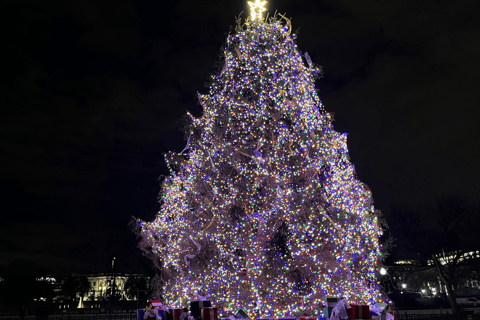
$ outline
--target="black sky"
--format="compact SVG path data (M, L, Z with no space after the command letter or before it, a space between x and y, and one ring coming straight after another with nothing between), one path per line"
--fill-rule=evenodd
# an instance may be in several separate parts
M159 176L166 173L162 154L169 150L181 151L185 144L181 130L181 118L188 110L197 115L201 112L195 101L196 92L206 93L205 82L216 70L215 64L228 31L241 11L248 12L246 1L183 1L119 0L44 1L7 0L0 3L0 48L3 56L0 66L0 118L2 219L0 225L0 265L21 257L31 259L60 275L76 272L102 271L107 269L114 255L123 270L144 271L148 268L127 225L133 215L150 221L158 209ZM377 208L388 214L392 205L427 207L440 195L459 195L478 205L480 175L478 134L480 90L480 1L413 0L393 1L363 0L275 0L268 3L270 15L277 10L292 18L293 30L300 28L297 44L303 52L307 51L314 62L324 67L325 77L317 81L317 88L327 110L334 113L336 130L349 133L349 150L359 178L372 189Z

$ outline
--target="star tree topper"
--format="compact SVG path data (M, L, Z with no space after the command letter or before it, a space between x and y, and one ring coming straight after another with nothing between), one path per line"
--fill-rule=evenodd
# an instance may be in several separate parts
M266 7L265 9L264 6L266 3L266 1L262 1L256 0L254 1L256 2L248 1L248 3L250 6L251 11L251 15L252 21L259 20L263 19L262 18L262 12L266 11Z

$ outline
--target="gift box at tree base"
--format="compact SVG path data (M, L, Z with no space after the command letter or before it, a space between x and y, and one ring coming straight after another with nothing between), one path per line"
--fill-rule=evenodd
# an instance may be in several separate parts
M163 320L187 320L189 315L188 312L188 308L175 308L173 309L168 309L166 319Z
M371 307L371 315L373 320L398 320L394 312L390 309L390 305L386 304L376 304L375 306Z
M145 309L139 309L137 312L137 319L140 320L162 320L164 317L164 310L162 310L162 303L158 300L149 300Z
M348 317L347 309L351 308L350 307L349 302L348 304L347 299L343 298L330 298L330 302L328 297L327 299L327 306L329 309L332 305L333 306L328 317L328 319L334 320L347 319ZM338 299L342 299L340 300L338 302Z
M138 309L137 312L137 320L143 320L143 316L144 316L145 309Z
M192 301L190 302L190 306L191 316L196 319L202 319L202 315L201 312L202 308L208 308L212 307L211 302L212 301L206 300L198 300L196 301ZM217 316L218 318L218 313Z
M332 311L335 306L344 298L340 297L327 297L327 301L326 306L327 307L323 308L324 317L328 319L331 317Z
M356 304L351 304L349 309L348 307L347 312L349 320L350 319L372 319L372 317L370 311L369 306L365 304L360 305Z
M252 319L243 309L239 309L235 314L227 318L220 318L220 320L252 320ZM257 320L259 320L258 318Z
M202 320L218 320L218 309L214 307L205 307L201 309L201 314Z
M247 313L247 312L242 309L239 309L233 317L237 319L242 319L251 320L251 318Z

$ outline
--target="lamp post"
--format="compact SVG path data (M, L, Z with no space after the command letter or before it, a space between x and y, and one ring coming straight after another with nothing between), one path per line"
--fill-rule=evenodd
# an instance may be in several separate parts
M115 291L116 287L115 278L114 265L116 257L113 257L112 262L112 274L111 293L109 301L109 313L111 313L111 310L112 300L115 295Z

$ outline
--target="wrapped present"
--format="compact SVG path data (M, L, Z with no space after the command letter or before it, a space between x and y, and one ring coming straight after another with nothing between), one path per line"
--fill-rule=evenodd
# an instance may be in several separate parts
M158 320L167 320L165 315L165 311L162 309L155 309L155 319Z
M147 308L163 309L162 308L162 304L160 300L149 300L147 303Z
M368 305L362 305L352 304L349 309L347 309L348 318L355 319L372 319L371 313Z
M329 319L332 320L347 319L348 315L347 311L350 307L346 299L341 299L343 300L338 301L331 311L331 314Z
M344 297L327 297L327 307L333 307L339 302L344 299L342 298Z
M329 318L329 314L328 307L323 307L322 312L323 318L327 319ZM330 313L331 315L331 311L330 309Z
M206 300L196 300L198 301L194 301L190 302L190 307L191 315L196 319L200 319L201 317L201 309L203 308L207 308L212 307L211 302L212 301Z
M318 320L318 318L316 317L301 317L300 320Z
M323 309L324 317L328 319L329 318L331 317L332 312L333 308L337 305L337 303L344 299L341 297L327 297L326 308Z
M243 309L239 309L233 317L237 319L243 319L252 320L249 316Z
M142 320L143 318L143 314L144 316L145 309L138 309L137 312L137 320Z
M391 306L387 304L381 312L381 315L385 315L391 312L390 307Z
M205 307L201 309L201 314L202 320L218 320L218 309L215 307Z
M174 309L168 309L167 315L168 313L168 315L166 320L188 320L188 316L189 316L188 312L188 308L176 308Z
M371 317L373 320L396 320L396 318L393 313L394 312L390 310L390 305L388 304L375 304L377 305L371 307L370 309Z
M147 302L147 306L144 310L143 316L142 319L145 320L162 320L163 316L162 303L158 300L150 300Z

